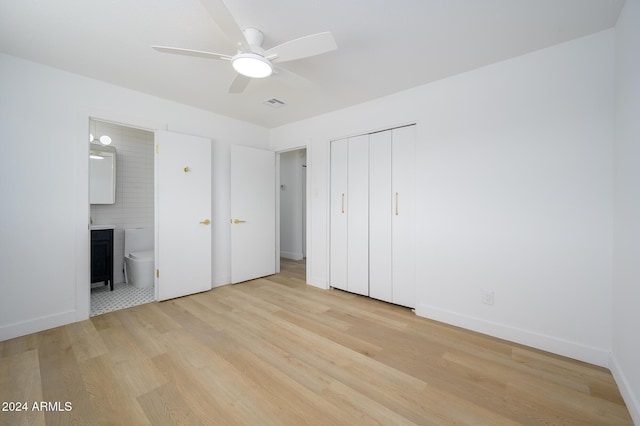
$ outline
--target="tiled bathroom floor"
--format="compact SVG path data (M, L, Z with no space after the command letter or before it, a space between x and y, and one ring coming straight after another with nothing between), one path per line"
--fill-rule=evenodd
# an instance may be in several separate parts
M142 288L138 288L130 284L122 283L114 284L114 291L109 291L109 286L97 287L91 289L91 298L90 315L91 317L113 311L152 302L154 299L154 287Z

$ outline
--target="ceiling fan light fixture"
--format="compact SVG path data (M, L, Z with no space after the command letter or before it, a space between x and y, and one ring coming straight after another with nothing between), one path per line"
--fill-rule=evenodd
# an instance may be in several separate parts
M232 58L232 66L238 73L251 78L264 78L269 76L272 74L273 70L272 66L269 60L258 54L252 53L240 53Z

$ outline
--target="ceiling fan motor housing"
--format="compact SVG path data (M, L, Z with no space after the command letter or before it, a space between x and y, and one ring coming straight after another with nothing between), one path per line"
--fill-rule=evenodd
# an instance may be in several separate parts
M242 31L246 40L249 45L254 53L261 53L265 50L261 47L264 39L264 36L262 32L257 29L253 28L247 28Z

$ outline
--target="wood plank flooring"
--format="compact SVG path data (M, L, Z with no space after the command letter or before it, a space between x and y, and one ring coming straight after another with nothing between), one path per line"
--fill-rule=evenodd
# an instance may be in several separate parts
M94 317L90 320L0 342L0 403L27 402L27 411L0 411L0 425L100 425L178 425L241 424L255 425L454 424L485 425L529 424L564 425L628 425L633 424L610 373L605 369L420 318L407 309L336 290L323 291L304 284L304 263L283 260L280 274L166 302L147 304ZM44 410L33 410L33 403L48 402Z

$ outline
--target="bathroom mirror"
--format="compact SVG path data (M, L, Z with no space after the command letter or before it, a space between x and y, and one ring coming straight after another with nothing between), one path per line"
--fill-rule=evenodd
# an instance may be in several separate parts
M116 173L116 150L114 147L106 146L94 143L90 143L90 204L115 204Z

